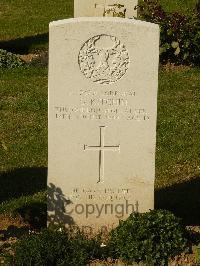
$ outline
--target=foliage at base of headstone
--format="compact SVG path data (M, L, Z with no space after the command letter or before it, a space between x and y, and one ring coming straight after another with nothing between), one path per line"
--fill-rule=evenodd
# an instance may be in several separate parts
M139 17L149 22L156 23L160 25L160 59L162 63L172 62L177 64L198 65L200 64L200 0L193 11L194 12L188 11L187 15L181 13L175 12L165 12L158 0L143 0L138 6Z
M76 232L72 234L66 230L59 230L46 229L39 234L29 235L24 237L14 245L13 250L10 254L5 254L5 265L19 266L26 265L49 266L49 265L53 266L70 265L68 266L86 265L87 262L97 256L98 256L100 248L100 242L98 238L88 239L84 234L80 232Z
M174 216L171 212L163 210L156 211L152 211L143 214L135 213L131 214L126 221L121 221L118 227L111 231L109 244L111 258L120 259L124 262L129 264L142 262L146 265L167 265L169 259L179 254L187 249L186 229L181 224L180 219Z
M0 49L0 68L12 68L19 67L24 65L24 63L20 58L20 57L15 54L12 53L2 49Z

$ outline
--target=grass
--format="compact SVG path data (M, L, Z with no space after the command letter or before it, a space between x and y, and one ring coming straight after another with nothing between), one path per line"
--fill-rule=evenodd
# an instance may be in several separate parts
M8 70L0 70L0 115L1 119L0 132L0 213L11 213L15 215L19 215L34 226L45 225L46 201L45 192L47 172L47 69L40 67L32 67ZM197 156L199 148L198 105L198 88L200 80L200 69L184 69L169 71L160 70L159 76L157 140L156 165L156 207L169 209L185 219L185 222L189 224L192 218L193 223L200 224L198 214L200 205L199 194L200 189L199 174L199 160ZM71 0L44 1L34 0L30 1L18 0L1 0L0 9L0 47L20 53L25 53L48 49L48 25L50 21L66 18L73 17L73 4ZM166 11L177 11L186 12L194 7L196 0L160 0Z
M25 53L32 52L36 50L46 50L48 47L48 28L49 22L54 20L65 19L73 16L73 2L70 0L51 0L45 1L33 0L29 1L19 0L1 0L0 7L0 48L21 53Z
M160 2L164 9L168 12L175 11L180 12L187 13L194 8L198 0L174 0L160 0Z
M1 143L0 158L1 156L0 170L3 171L10 169L29 166L30 167L39 166L46 166L47 160L47 69L41 68L30 68L28 69L19 69L3 71L0 71L1 80L0 81L0 98L1 100L0 105L1 123L0 127L1 137Z
M33 52L40 50L48 50L48 26L50 21L73 17L73 0L51 0L45 1L33 0L29 1L19 0L1 0L0 7L0 48L14 52L22 54ZM166 11L179 11L187 13L189 8L191 11L194 7L197 0L160 0L162 4Z
M196 68L196 69L177 71L175 70L168 73L164 71L160 73L159 80L158 112L157 137L156 178L157 176L156 183L157 187L163 187L171 184L185 181L191 177L197 176L200 172L198 167L200 161L197 155L200 148L199 141L199 132L200 128L198 122L197 124L200 109L198 105L199 97L200 69Z
M10 200L5 203L4 202L0 204L0 214L2 215L6 215L11 214L11 217L17 217L16 222L18 222L18 219L22 220L23 218L23 222L32 227L38 229L36 228L46 227L46 215L47 211L46 202L46 193L44 192L39 192L32 195L26 196L22 196L18 198ZM1 228L1 223L0 225L0 230Z
M197 250L197 266L200 266L200 246Z
M1 158L0 170L4 172L16 168L20 168L47 167L47 69L32 67L27 69L23 68L22 69L6 70L0 72L2 77L0 83L0 96L1 100L0 109L2 119L1 128ZM198 100L200 77L200 71L198 68L190 69L167 71L160 71L159 80L158 111L157 140L156 174L157 178L156 183L157 187L162 187L185 180L189 177L196 176L199 170L198 167L199 159L196 155L198 154L199 146L198 140L199 136L198 112L199 112L197 104Z
M4 210L13 212L14 208L18 210L21 203L21 196L26 196L30 206L32 201L33 197L38 197L36 193L45 189L46 179L47 155L47 68L42 68L31 67L9 70L2 70L0 73L1 77L0 86L0 113L2 120L0 132L1 136L1 144L0 154L1 158L0 167L1 171L0 180L0 202L4 201L0 208L0 213ZM171 186L175 188L175 194L172 198L175 203L180 195L180 191L190 192L189 198L193 195L193 205L200 206L196 202L200 185L196 178L199 174L199 159L197 156L200 146L198 141L200 128L198 122L198 98L200 78L200 68L192 69L185 68L172 71L160 70L159 77L158 112L157 137L156 168L156 189L161 191L161 196L165 195L166 205L161 207L168 207L169 201L167 195L172 191L162 191L164 189ZM182 187L186 182L190 182L187 186ZM186 204L192 203L190 199ZM181 190L175 186L181 186ZM11 198L15 198L14 202Z
M40 68L32 67L27 69L23 68L8 70L1 70L0 73L1 78L0 83L0 114L1 118L0 131L0 155L1 159L0 166L0 213L11 213L15 215L20 215L27 222L36 228L41 226L45 226L46 222L46 198L44 192L37 193L46 189L47 169L46 171L47 161L47 68Z
M0 25L1 31L0 36L0 40L7 40L26 37L27 36L31 36L48 32L48 25L50 21L72 17L73 15L73 2L70 0L51 0L45 1L33 0L29 1L19 0L1 0L0 9L1 14L0 19Z

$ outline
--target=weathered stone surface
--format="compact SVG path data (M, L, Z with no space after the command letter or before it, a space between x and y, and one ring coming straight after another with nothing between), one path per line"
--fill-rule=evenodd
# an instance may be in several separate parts
M138 2L138 0L117 0L119 1L113 0L74 0L74 17L97 17L110 16L112 17L121 15L126 17L127 18L137 17L137 11L135 7L137 6Z
M49 91L49 159L48 170L49 192L48 208L49 212L49 221L95 227L116 225L119 219L125 219L133 211L145 212L154 208L155 145L156 141L157 85L158 80L159 30L158 26L153 24L134 20L117 18L78 18L54 22L50 24Z

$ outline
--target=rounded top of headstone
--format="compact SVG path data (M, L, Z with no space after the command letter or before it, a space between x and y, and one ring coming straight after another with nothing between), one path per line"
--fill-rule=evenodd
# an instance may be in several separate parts
M111 17L79 17L77 18L72 18L54 21L50 22L49 26L50 28L53 27L63 26L68 24L79 23L93 23L95 22L103 24L108 23L110 24L111 23L126 24L131 24L136 26L147 27L148 29L153 28L159 30L159 25L154 23L139 20L133 19L135 18L129 19L130 18Z

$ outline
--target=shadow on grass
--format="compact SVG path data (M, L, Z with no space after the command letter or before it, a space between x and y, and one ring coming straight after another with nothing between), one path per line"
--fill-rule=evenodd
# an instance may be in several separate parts
M31 228L38 229L45 228L47 224L47 206L45 202L30 202L30 204L21 207L17 209L16 208L16 212L20 214L20 215L23 219L24 222L29 224Z
M3 235L0 238L0 240L5 241L11 238L19 238L26 234L28 234L29 230L29 227L28 226L18 227L14 225L10 225L6 230L0 230L0 235Z
M59 188L52 184L50 184L47 188L47 198L43 199L45 200L41 202L33 202L31 201L23 206L20 207L15 210L23 219L24 222L29 224L33 229L38 229L45 228L47 225L47 220L49 226L60 225L60 226L73 225L74 221L72 217L67 213L66 214L66 209L69 204L71 204L71 201L65 198L65 196L63 193L61 188ZM47 204L48 206L48 216L47 213Z
M167 188L160 189L156 191L155 192L155 208L158 209L165 209L171 211L177 216L183 219L184 224L187 225L200 225L200 177L195 177L187 182L181 184L177 184Z
M43 167L39 167L41 168L21 168L12 170L12 171L0 173L0 203L9 200L13 198L18 198L21 196L33 195L33 194L43 190L46 190L47 178L47 168Z
M193 179L181 184L176 184L166 188L160 189L155 191L155 209L164 209L172 211L177 216L182 218L185 225L200 225L200 177L194 177ZM40 168L27 168L15 169L9 172L4 173L0 173L0 203L14 198L18 198L22 196L32 195L42 190L46 190L47 184L47 168L42 167ZM52 184L50 184L48 188L48 203L49 215L48 220L49 224L57 224L61 223L73 225L74 222L71 216L64 211L71 202L66 199L61 189ZM27 203L16 210L21 216L27 222L34 228L46 227L47 215L47 211L46 200L43 202L33 202Z
M30 36L22 38L18 38L13 40L4 41L0 41L0 49L2 49L18 54L26 54L38 49L40 50L42 49L43 51L45 46L46 48L48 44L48 33L43 33L45 34L39 34L34 36Z
M32 228L37 229L41 228L46 227L47 223L47 203L48 201L48 208L49 212L48 219L48 225L70 225L74 224L73 218L68 214L66 212L67 205L71 204L71 201L68 200L63 193L61 188L59 188L52 184L51 183L48 187L47 201L45 195L43 200L36 201L31 198L27 201L21 203L20 207L14 208L12 211L22 217L24 222L28 223ZM39 168L21 168L12 170L12 171L0 173L0 203L14 199L18 199L22 196L29 196L41 191L45 191L47 188L47 168L43 167Z

